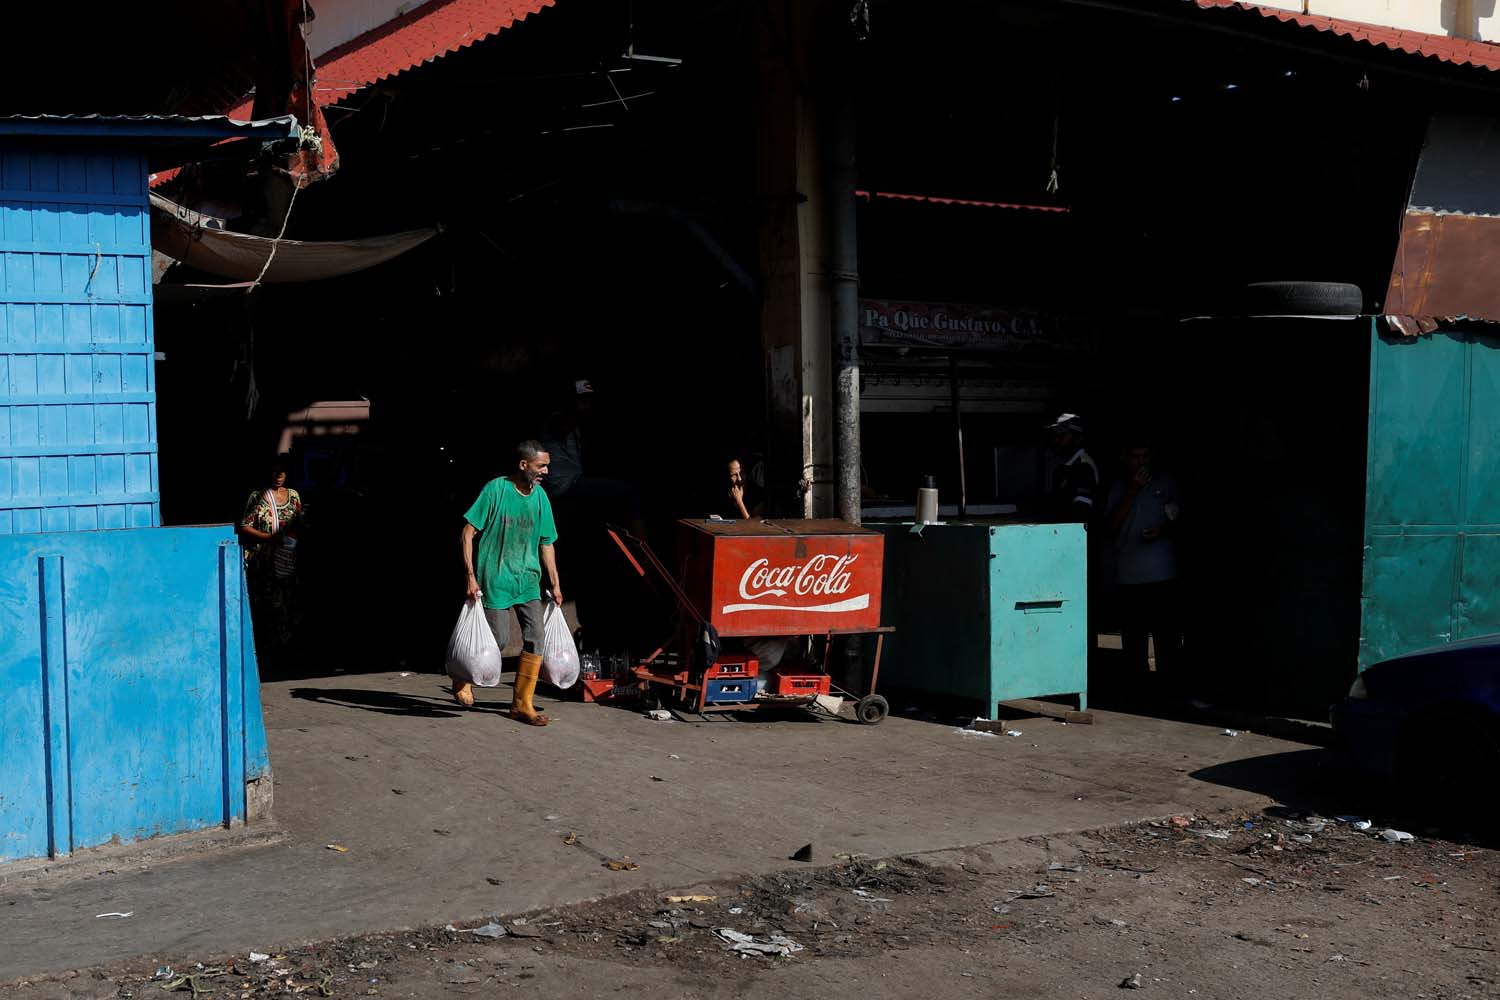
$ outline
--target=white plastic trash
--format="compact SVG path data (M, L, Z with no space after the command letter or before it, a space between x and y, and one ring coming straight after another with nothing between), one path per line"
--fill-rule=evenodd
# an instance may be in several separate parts
M448 642L446 667L448 675L481 687L495 687L500 683L502 670L502 655L479 601L470 599L465 604Z
M580 657L561 608L549 599L544 612L543 659L540 675L542 680L560 689L567 689L575 684L580 674Z

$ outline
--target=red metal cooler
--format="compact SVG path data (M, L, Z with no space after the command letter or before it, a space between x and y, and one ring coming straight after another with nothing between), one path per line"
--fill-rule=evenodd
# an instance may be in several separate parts
M683 520L681 524L682 581L689 600L723 636L803 635L875 630L880 626L884 536L839 520L721 521Z
M815 706L819 696L835 691L857 701L855 716L864 723L878 723L889 710L885 700L875 693L884 635L892 630L881 626L884 535L840 520L757 520L727 521L687 519L680 521L678 573L670 573L644 542L615 528L610 533L640 575L653 574L666 584L696 628L682 631L633 670L648 690L668 688L679 704L701 711L737 711L770 704ZM832 643L824 643L824 665L799 674L781 670L766 676L753 699L715 704L711 686L721 680L721 665L743 659L743 654L724 652L717 663L705 664L701 653L694 662L693 636L710 625L720 638L823 636L875 633L876 641L869 690L863 697L834 687L826 673L826 657Z

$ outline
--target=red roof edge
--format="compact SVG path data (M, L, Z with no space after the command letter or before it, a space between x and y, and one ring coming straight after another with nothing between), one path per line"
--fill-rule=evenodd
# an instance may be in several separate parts
M1263 6L1241 0L1185 0L1202 10L1231 8L1258 14L1265 18L1293 24L1395 51L1431 58L1454 65L1469 66L1493 71L1500 70L1500 46L1481 41L1452 38L1446 36L1320 15L1306 14Z

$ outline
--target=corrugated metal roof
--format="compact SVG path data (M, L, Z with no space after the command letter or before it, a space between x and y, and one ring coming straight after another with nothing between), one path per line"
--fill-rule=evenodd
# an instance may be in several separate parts
M245 121L222 115L200 116L156 115L61 115L0 115L0 135L26 135L91 138L98 137L123 137L152 140L215 140L233 138L254 138L276 139L297 136L299 132L297 120L291 115L256 121Z
M315 57L315 98L322 107L334 106L369 85L484 40L555 4L556 0L432 0L322 54ZM228 113L247 115L254 100L248 97Z
M1500 71L1500 47L1487 42L1458 39L1427 33L1393 28L1322 15L1306 14L1262 6L1240 0L1185 0L1204 10L1232 8L1285 23L1289 23L1395 51L1431 58L1451 64Z

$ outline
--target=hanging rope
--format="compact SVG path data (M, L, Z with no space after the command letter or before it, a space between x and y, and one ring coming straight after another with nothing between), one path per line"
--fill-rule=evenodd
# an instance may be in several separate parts
M1059 166L1058 157L1060 122L1060 110L1055 110L1054 115L1053 131L1049 177L1045 187L1046 194L1057 194L1059 190Z

